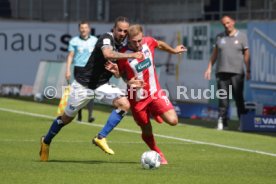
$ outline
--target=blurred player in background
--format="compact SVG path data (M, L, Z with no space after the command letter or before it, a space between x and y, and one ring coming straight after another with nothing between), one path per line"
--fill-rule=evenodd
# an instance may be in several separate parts
M144 54L144 59L120 59L117 63L117 65L110 62L107 68L115 71L118 66L119 68L119 72L122 77L128 81L128 96L131 106L131 110L135 121L140 127L142 131L142 138L149 148L159 153L161 157L161 164L166 164L168 163L164 155L156 144L153 134L152 127L150 120L150 116L154 117L161 124L163 120L170 125L175 126L178 122L178 118L173 106L170 101L162 90L158 80L154 62L154 52L155 48L165 51L172 54L180 54L186 51L186 49L183 45L179 45L173 48L163 41L156 40L151 37L144 37L142 26L137 24L129 27L128 32L128 45L119 51L123 53L132 53L140 51Z
M235 28L235 20L228 16L223 16L221 19L221 23L224 27L225 31L217 35L216 40L215 46L214 48L206 70L204 75L206 79L210 80L211 78L212 67L217 60L216 69L216 74L217 86L218 90L222 90L227 92L227 96L224 98L219 98L219 113L217 129L222 130L228 129L227 116L229 104L229 89L231 86L233 90L233 94L236 104L238 117L240 118L241 114L246 113L244 102L243 92L244 84L244 77L248 80L250 79L250 73L249 54L248 43L246 34L243 33ZM244 64L246 69L246 74L244 71Z
M94 48L97 41L97 37L91 35L90 32L91 28L89 22L87 21L81 21L79 24L79 31L80 35L74 37L70 40L68 50L69 52L67 57L66 68L66 72L65 76L67 81L69 82L71 77L71 66L73 63L74 67L74 78L76 78L80 75L82 75L80 73L85 66ZM87 104L88 114L88 122L92 122L96 119L92 116L93 113L94 99L91 99L89 103ZM78 118L77 116L78 121L82 121L82 110L81 108L78 112Z
M88 62L83 68L79 68L80 71L71 85L71 90L67 105L63 115L56 118L53 122L47 134L41 138L40 161L47 161L49 156L49 150L51 141L65 125L69 124L74 118L80 109L84 107L91 99L96 98L103 102L114 106L115 108L110 115L103 129L93 142L95 144L109 154L114 154L113 150L109 149L105 138L122 119L130 107L129 102L125 95L120 89L115 86L108 84L109 79L112 77L113 73L105 69L105 66L108 61L113 61L118 59L131 58L135 58L142 59L144 55L139 52L131 53L120 53L115 51L124 45L123 44L127 35L127 31L129 27L129 20L125 17L118 17L115 22L112 32L108 32L102 35L98 40Z

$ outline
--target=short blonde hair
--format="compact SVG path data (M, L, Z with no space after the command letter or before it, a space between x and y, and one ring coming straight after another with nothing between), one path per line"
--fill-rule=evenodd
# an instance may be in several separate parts
M131 37L136 36L140 33L143 33L143 29L141 25L139 24L133 24L135 25L131 25L128 29L128 36Z

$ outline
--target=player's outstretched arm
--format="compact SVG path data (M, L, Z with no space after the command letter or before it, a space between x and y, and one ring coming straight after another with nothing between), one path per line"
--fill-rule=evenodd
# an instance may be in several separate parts
M172 54L180 54L187 51L187 48L183 45L179 45L174 48L171 47L171 46L164 42L159 40L157 40L158 44L158 49L168 52Z
M112 49L111 47L105 47L101 49L103 50L102 51L105 58L109 60L124 59L132 58L136 59L143 60L144 58L143 54L141 52L127 53L120 53L113 50Z
M117 78L121 77L121 73L120 72L117 64L110 61L107 61L105 65L105 69L109 71ZM127 81L126 79L125 82L132 88L141 88L145 86L145 82L144 81L137 78L138 77L134 77Z

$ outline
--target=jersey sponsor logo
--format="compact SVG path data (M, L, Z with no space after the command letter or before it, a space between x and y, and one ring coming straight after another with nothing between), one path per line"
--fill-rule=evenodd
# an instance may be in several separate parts
M135 67L138 73L139 72L140 72L150 67L151 66L151 62L149 58L148 58L143 61L137 64Z
M103 39L103 45L111 45L111 40L107 38Z

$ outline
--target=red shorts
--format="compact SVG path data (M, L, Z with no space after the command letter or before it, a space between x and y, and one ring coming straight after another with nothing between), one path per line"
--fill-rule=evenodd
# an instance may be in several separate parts
M142 126L148 124L150 121L150 116L154 117L159 116L168 111L174 108L172 104L168 98L166 97L168 96L163 96L161 97L154 97L156 98L151 100L142 110L136 111L134 107L132 108L132 112L134 119L138 125Z

